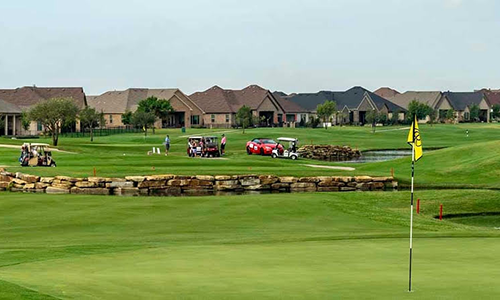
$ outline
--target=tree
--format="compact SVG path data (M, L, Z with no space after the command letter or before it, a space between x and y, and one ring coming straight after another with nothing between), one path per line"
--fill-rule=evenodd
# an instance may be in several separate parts
M494 106L493 104L492 111L493 109L492 114L492 118L496 119L499 118L500 118L500 106L499 104L495 104Z
M455 113L453 109L449 109L448 111L447 109L446 115L446 119L449 120L454 120L455 116Z
M236 116L236 120L237 124L243 128L243 133L245 133L245 128L249 127L252 123L252 115L251 108L248 106L244 105L237 111Z
M29 110L28 117L30 120L40 122L51 135L53 146L57 146L61 127L75 122L79 111L79 109L71 98L51 98L51 99L38 103Z
M90 138L93 143L93 139L94 135L93 136L94 129L105 125L105 121L103 113L99 113L94 109L96 108L85 107L80 113L80 115L79 115L82 128L89 128L90 132Z
M142 111L148 113L152 113L155 117L155 122L157 118L158 119L163 119L167 117L171 113L174 111L171 105L169 100L163 99L159 99L155 96L151 96L146 99L142 100L138 103L138 107L137 110ZM155 128L153 125L153 135L155 132Z
M378 121L379 123L380 115L375 109L372 110L368 111L365 116L365 118L366 122L371 124L373 134L375 132L376 124Z
M21 114L21 126L25 131L29 130L30 124L31 126L31 121L29 117L28 112L24 111Z
M121 119L123 124L126 125L131 125L133 124L132 119L133 113L131 111L127 110L128 111L124 111L126 112L122 114Z
M469 107L470 113L470 120L475 122L479 121L480 108L479 105L475 104L473 104Z
M429 118L430 118L429 122L431 125L431 126L435 123L437 116L438 113L437 110L433 109L430 107L429 107L430 109L428 113Z
M390 124L393 125L397 125L399 122L399 114L401 113L397 110L393 112L390 120Z
M337 111L336 102L327 100L322 104L317 105L317 109L316 109L318 117L323 120L325 127L326 130L327 128L326 124L330 119L330 117Z
M425 119L427 115L429 115L432 109L431 107L424 103L422 103L416 100L413 100L409 103L408 108L408 116L409 120L413 122L413 121L416 115L418 120L420 120Z
M153 126L156 120L156 116L151 112L145 112L141 110L138 110L132 114L132 124L137 127L142 128L144 129L145 135L146 137L147 135L147 130L152 126Z

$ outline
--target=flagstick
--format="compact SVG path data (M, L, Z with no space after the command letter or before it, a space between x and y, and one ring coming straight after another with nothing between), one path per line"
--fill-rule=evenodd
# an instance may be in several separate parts
M412 290L412 242L413 234L412 230L413 224L413 212L414 182L414 173L415 151L415 141L412 145L412 167L411 188L411 202L410 223L410 232L409 253L409 292L413 291Z

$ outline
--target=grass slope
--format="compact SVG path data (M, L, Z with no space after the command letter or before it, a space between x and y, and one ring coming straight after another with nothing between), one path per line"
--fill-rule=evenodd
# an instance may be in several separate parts
M447 220L441 222L433 218L437 214L439 204L444 203L445 213L498 211L498 192L450 190L445 195L439 191L420 191L416 196L422 199L422 214L415 217L415 293L407 294L408 210L409 193L336 193L253 195L226 197L136 198L36 195L1 193L0 198L0 278L1 295L8 285L19 286L58 298L95 299L181 298L186 299L219 299L332 298L355 299L418 298L467 299L473 297L494 298L500 291L496 283L497 270L493 266L498 259L500 233L489 222L476 227ZM37 294L21 296L24 291L17 293L10 293L21 299L39 299Z

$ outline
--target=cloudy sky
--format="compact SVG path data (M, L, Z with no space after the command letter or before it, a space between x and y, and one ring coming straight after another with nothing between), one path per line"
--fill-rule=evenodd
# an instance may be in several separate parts
M13 88L26 85L49 86L83 86L87 94L99 94L106 91L131 87L178 87L187 93L206 89L216 84L226 88L241 88L250 84L258 84L269 89L290 92L314 92L320 90L345 90L357 84L373 90L383 85L401 90L449 90L464 91L483 87L500 88L500 1L490 0L330 0L187 0L183 1L155 0L44 0L2 1L0 7L0 88Z

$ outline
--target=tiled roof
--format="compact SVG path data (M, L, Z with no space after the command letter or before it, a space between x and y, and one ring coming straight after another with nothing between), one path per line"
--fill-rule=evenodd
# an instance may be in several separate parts
M263 101L268 96L274 99L274 97L268 90L256 85L251 85L241 90L237 90L223 89L218 86L214 86L202 92L196 92L189 96L193 102L194 102L199 106L207 113L235 113L244 105L248 106L255 111Z
M9 89L0 89L0 99L15 105L22 109L26 109L42 101L52 98L71 98L74 100L78 107L83 108L86 104L86 100L83 88L79 87L21 87L23 88Z
M485 92L485 94L489 101L491 105L500 105L500 92L499 92L487 91L489 92Z
M483 92L443 92L444 96L449 100L454 110L458 110L460 111L465 110L466 107L472 105L470 104L475 104L479 105L482 100L483 100L484 96Z
M282 92L273 92L274 97L275 97L282 107L285 113L305 113L309 112L309 111L296 103L288 99L289 96Z
M385 98L388 100L408 110L408 106L411 101L416 100L421 103L426 104L433 108L435 108L442 96L442 93L439 91L409 91L399 94L393 97Z

